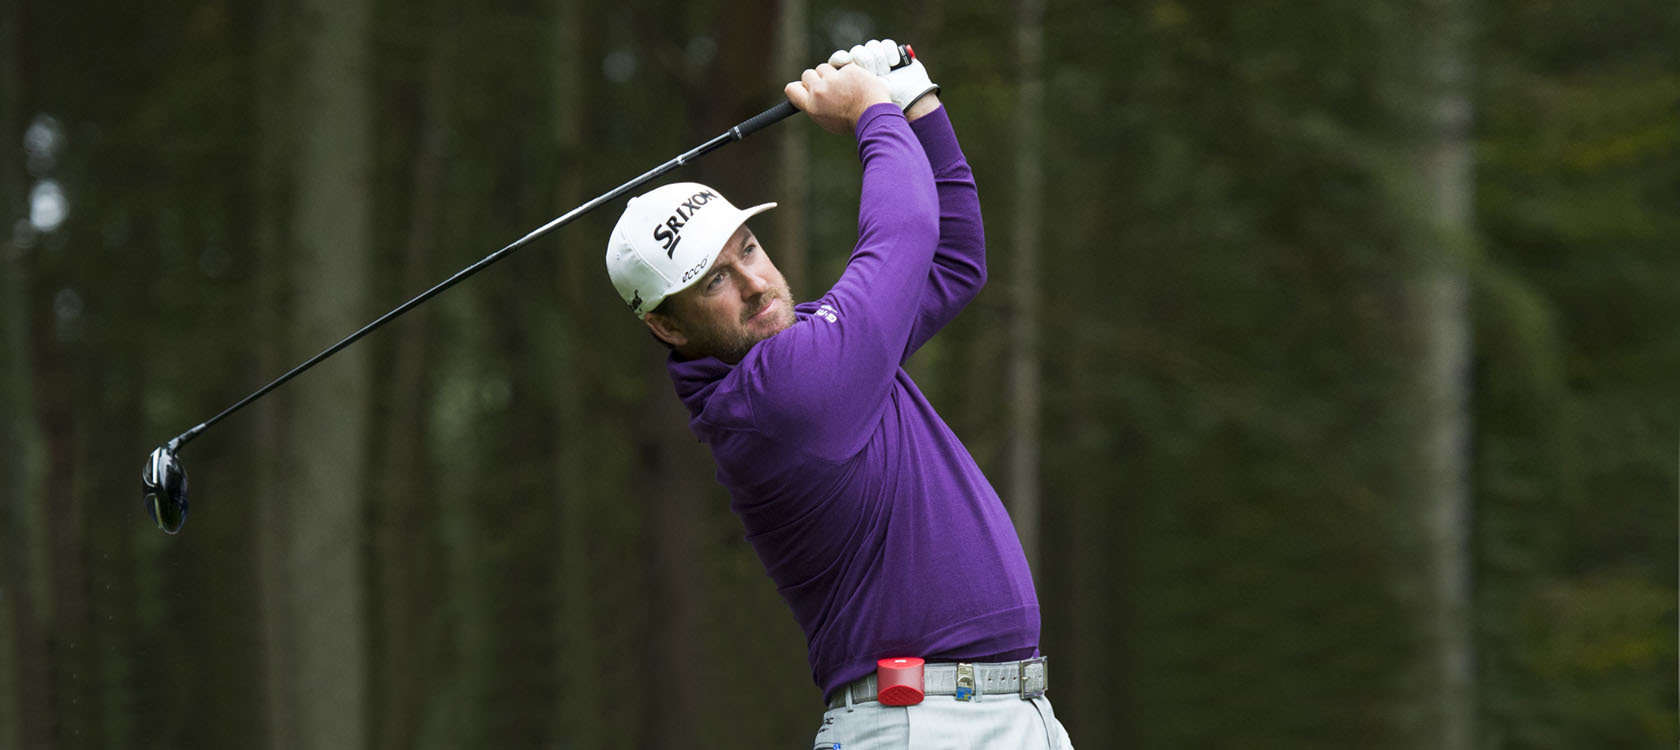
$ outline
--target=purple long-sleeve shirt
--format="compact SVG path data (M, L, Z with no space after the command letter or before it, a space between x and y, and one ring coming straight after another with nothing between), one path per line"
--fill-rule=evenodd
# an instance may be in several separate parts
M1017 534L998 496L967 451L901 367L903 361L957 314L985 281L984 239L974 179L943 108L910 123L893 104L877 104L865 112L855 127L863 173L857 244L839 281L818 301L797 305L794 325L754 346L737 366L712 358L669 361L678 396L692 413L691 430L713 450L719 481L728 488L748 539L805 633L813 677L825 694L874 670L877 658L918 655L932 661L990 661L1023 658L1036 654L1040 624L1036 594Z

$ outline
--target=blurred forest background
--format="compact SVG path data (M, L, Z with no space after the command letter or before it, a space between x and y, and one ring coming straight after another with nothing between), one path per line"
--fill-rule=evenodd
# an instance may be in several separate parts
M0 748L806 747L820 717L799 631L746 544L649 340L611 292L601 259L617 203L490 269L220 425L184 451L194 510L181 536L163 536L142 513L137 476L147 452L397 303L555 216L778 101L781 84L837 47L880 35L914 43L938 83L981 185L991 251L991 286L910 368L1008 502L1033 559L1057 709L1080 747L1575 748L1676 746L1676 467L1680 435L1680 11L1672 0L1381 0L1284 4L1198 0L885 3L295 0L11 1L0 6ZM782 202L756 226L804 299L834 280L854 240L858 170L852 141L823 133L800 116L672 175L715 184L739 203Z

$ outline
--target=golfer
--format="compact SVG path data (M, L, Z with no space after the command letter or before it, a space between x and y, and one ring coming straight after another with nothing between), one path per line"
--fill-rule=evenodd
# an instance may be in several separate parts
M1016 533L999 496L902 366L979 292L986 278L983 232L975 182L925 67L915 60L905 67L891 39L838 52L784 89L790 101L828 131L854 133L863 170L856 245L838 282L818 300L795 305L785 280L745 220L776 204L739 209L715 190L692 182L666 185L631 200L611 233L606 258L610 278L627 305L671 351L668 369L696 436L709 447L747 537L806 635L811 671L828 707L814 740L816 748L1072 748L1045 695L1049 671L1038 649L1040 616L1035 589Z

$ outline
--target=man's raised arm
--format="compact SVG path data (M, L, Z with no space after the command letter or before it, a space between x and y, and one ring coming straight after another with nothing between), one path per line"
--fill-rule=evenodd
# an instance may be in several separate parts
M863 169L857 243L844 272L810 319L762 342L744 363L754 419L765 432L795 444L810 455L840 461L859 450L879 420L916 320L938 237L938 199L928 161L900 108L888 100L881 80L857 67L834 68L824 63L787 89L790 100L832 133L854 128ZM871 92L862 111L836 103L850 101L849 87Z
M913 131L922 145L933 172L938 196L940 237L920 305L918 317L903 355L906 359L954 318L979 293L987 278L985 238L977 189L972 172L961 150L946 111L932 94L918 102L908 114ZM930 104L929 111L919 113L916 109Z
M938 96L939 87L932 82L924 64L908 45L901 49L892 39L875 40L833 53L828 61L833 65L855 64L883 78L893 102L903 109L933 171L938 195L940 237L919 305L917 320L900 359L901 363L953 319L978 294L986 279L985 241L979 202L973 175Z

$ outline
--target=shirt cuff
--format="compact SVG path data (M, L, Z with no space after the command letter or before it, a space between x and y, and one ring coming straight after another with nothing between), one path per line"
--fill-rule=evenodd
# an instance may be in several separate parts
M859 118L855 128L855 134L860 147L867 133L871 130L877 121L884 117L895 117L901 121L905 120L903 113L897 106L890 102L882 102L869 106Z
M957 162L964 161L964 157L945 108L941 106L910 123L911 129L921 143L931 166L937 172Z

